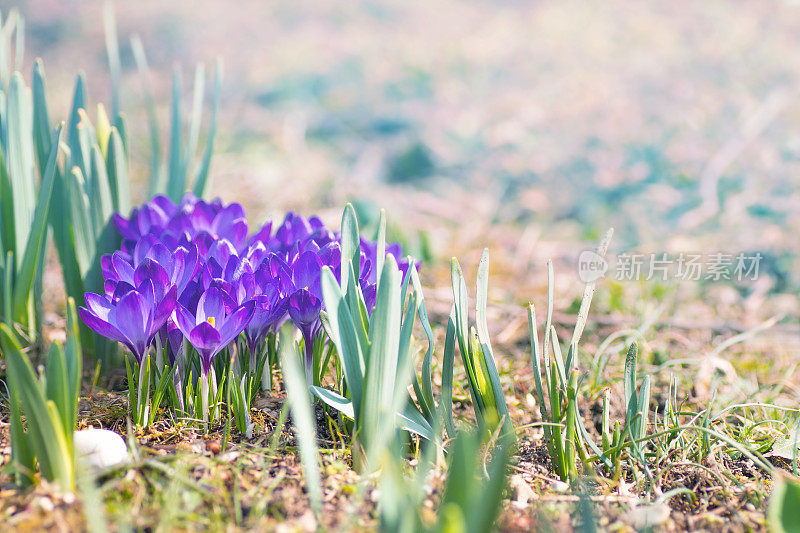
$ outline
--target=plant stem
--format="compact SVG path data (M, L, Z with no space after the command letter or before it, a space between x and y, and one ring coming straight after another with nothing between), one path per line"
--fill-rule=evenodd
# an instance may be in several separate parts
M202 411L203 421L205 428L207 434L209 428L208 419L208 396L209 392L208 373L202 371L200 379L200 390L202 406Z

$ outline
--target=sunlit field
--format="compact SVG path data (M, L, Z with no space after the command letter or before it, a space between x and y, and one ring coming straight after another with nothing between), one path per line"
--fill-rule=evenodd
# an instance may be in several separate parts
M800 351L800 6L793 2L363 2L56 2L33 0L0 5L0 530L176 531L800 531L800 390L797 369Z

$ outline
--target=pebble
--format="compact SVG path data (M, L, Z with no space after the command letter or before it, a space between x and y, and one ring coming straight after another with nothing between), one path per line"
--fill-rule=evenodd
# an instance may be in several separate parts
M670 509L666 504L660 503L643 505L630 510L628 514L634 528L640 530L661 525L667 522L670 516Z
M124 441L120 435L110 430L90 428L74 432L74 442L76 453L85 463L95 468L104 468L129 461L128 451Z
M205 448L214 455L218 455L221 451L222 447L220 442L216 440L212 440L205 443Z

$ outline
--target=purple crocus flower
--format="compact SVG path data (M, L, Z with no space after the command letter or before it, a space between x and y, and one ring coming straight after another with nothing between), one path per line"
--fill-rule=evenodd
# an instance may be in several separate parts
M195 313L190 312L180 303L176 304L172 317L175 323L189 342L195 347L200 355L203 373L207 375L210 369L214 357L237 337L244 329L252 317L255 307L255 302L249 301L237 306L231 298L217 287L211 286L200 296Z
M287 314L289 303L282 290L282 283L278 276L272 276L267 267L263 266L254 274L248 274L242 277L240 285L246 287L244 291L251 294L256 304L252 319L244 331L250 353L251 363L255 362L258 349L269 331L280 323Z
M145 279L149 279L157 286L167 287L176 286L177 294L181 295L189 283L195 276L199 268L199 260L197 248L190 244L188 248L180 247L172 251L151 235L146 235L140 239L134 250L132 262L127 259L124 253L118 251L101 259L101 266L105 280L105 289L107 294L113 294L120 285L133 287L138 285Z
M310 384L312 379L313 349L314 340L321 327L319 313L323 307L323 302L321 286L321 270L323 265L318 255L310 251L299 254L291 267L292 271L292 281L295 289L289 298L288 312L294 323L300 330L304 339L306 376Z
M157 332L164 324L175 306L176 298L176 287L170 287L165 293L161 288L155 287L151 280L145 279L137 288L129 290L115 299L108 296L89 293L85 294L86 307L79 307L79 314L84 323L98 334L125 344L140 364L147 353Z
M243 249L247 239L248 227L243 207L236 202L223 207L219 200L209 203L202 200L191 202L182 203L179 213L170 220L166 229L174 235L188 234L192 240L202 235L208 235L213 239L224 238L230 241L238 251Z
M177 209L174 203L168 198L164 196L156 196L138 208L134 208L128 220L117 213L113 218L116 227L123 239L135 242L145 234L157 234L164 230Z

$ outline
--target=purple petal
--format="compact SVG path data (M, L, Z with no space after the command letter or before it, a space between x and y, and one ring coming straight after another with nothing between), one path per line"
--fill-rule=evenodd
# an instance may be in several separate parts
M157 263L153 259L147 258L137 267L134 273L134 282L137 287L145 280L151 281L155 290L155 294L160 295L164 293L170 285L170 278L165 268Z
M179 248L176 252L176 265L173 279L173 283L177 285L179 294L183 292L190 281L194 278L200 268L197 246L191 243L188 248Z
M134 268L128 261L123 254L117 251L112 254L111 263L112 268L115 274L115 280L124 281L131 284L134 284Z
M148 252L146 257L151 259L162 266L168 271L172 271L174 267L174 255L165 245L160 242L155 242Z
M92 293L86 293L85 298L86 306L90 312L99 318L105 321L109 321L109 315L113 307L106 297Z
M167 197L163 195L157 195L151 199L149 203L158 207L166 216L170 217L174 215L177 211L177 206Z
M138 239L140 235L136 229L135 224L132 224L131 221L125 218L118 213L114 213L113 220L115 226L123 239L132 240ZM131 214L132 219L135 215L137 211L135 208Z
M84 307L79 307L78 312L81 319L85 325L100 335L119 342L127 343L128 339L115 327L107 321L95 315L88 309Z
M223 346L227 345L237 337L244 329L248 324L254 313L255 305L255 301L248 301L231 314L225 322L220 328L220 334Z
M177 290L173 285L156 307L153 313L151 328L151 333L153 333L163 326L175 308Z
M134 250L133 259L133 264L138 265L145 259L152 248L158 241L157 237L149 234L147 235L143 235L138 241Z
M203 231L210 232L214 218L216 214L215 209L204 201L200 200L194 206L189 216L192 226L198 231Z
M199 299L196 315L196 323L206 322L208 318L212 318L216 321L223 321L226 314L225 311L225 301L223 297L223 293L215 286L210 286Z
M101 257L101 272L104 279L116 278L116 274L113 269L112 260L112 254L106 254Z
M200 354L202 362L203 371L207 373L213 359L213 356L225 346L221 344L220 333L207 322L203 322L195 327L190 333L188 340L197 350Z
M148 341L149 332L146 326L150 316L151 310L147 308L147 303L144 297L136 291L131 291L120 299L117 305L110 315L110 322L126 337L130 344L127 344L140 362L149 346Z
M316 295L316 289L320 284L321 269L322 265L317 255L312 252L304 252L298 256L292 267L292 280L296 288L301 289L306 288L310 290Z
M135 287L127 282L121 281L116 284L113 292L112 301L116 302L126 294L136 289Z
M308 326L316 322L319 318L319 312L322 307L322 302L319 300L307 290L301 289L294 292L289 298L289 304L288 311L290 316L298 327Z
M172 320L186 338L188 339L192 331L197 325L194 314L185 308L181 303L177 303L172 314Z

